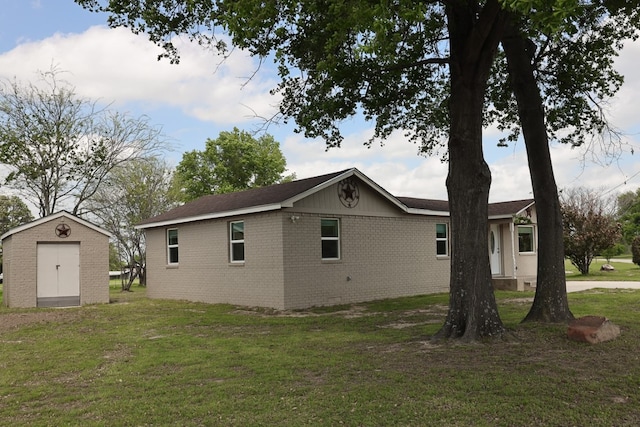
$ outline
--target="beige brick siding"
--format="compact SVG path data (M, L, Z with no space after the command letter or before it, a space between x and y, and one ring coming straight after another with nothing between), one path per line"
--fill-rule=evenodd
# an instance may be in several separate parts
M64 222L71 226L71 235L67 238L58 238L55 233L55 226L62 222L62 218L57 218L52 220L21 231L6 238L3 242L4 304L11 307L35 307L37 291L37 243L80 243L80 304L109 303L109 257L108 236L75 221L71 218L64 218Z
M321 246L320 221L323 215L300 213L296 223L285 221L283 225L285 242L285 305L287 309L355 302L448 291L450 264L449 258L436 258L435 224L443 220L414 216L396 217L339 216L341 229L341 259L337 261L321 261Z
M435 258L435 225L438 220L407 216L400 218L353 216L341 216L341 242L342 260L335 262L321 260L320 221L323 215L279 211L274 213L249 215L242 217L202 221L178 225L179 239L179 266L167 266L166 229L175 227L147 229L148 295L153 298L181 299L214 303L226 303L287 309L380 299L394 297L448 291L449 260ZM245 264L240 266L229 263L229 246L228 223L237 220L245 220ZM291 216L300 217L293 222Z
M148 274L147 279L148 295L153 298L183 299L213 303L227 303L244 305L283 308L282 225L281 212L194 222L171 227L156 228L147 230L147 260ZM245 220L245 261L242 265L229 263L229 221ZM176 267L167 265L166 232L167 228L178 228L179 238L179 263Z

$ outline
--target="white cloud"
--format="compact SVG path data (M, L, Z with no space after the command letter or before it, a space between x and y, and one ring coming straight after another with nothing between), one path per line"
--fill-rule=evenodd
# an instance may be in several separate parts
M258 73L251 80L247 80L259 65L256 61L240 50L236 50L224 61L212 51L205 50L196 44L177 42L181 53L181 65L171 65L168 60L156 61L161 50L142 36L136 36L126 29L110 29L96 25L80 34L67 34L57 33L43 40L23 43L12 50L0 55L0 76L7 78L18 76L20 80L36 79L36 71L46 71L53 65L65 72L64 79L73 85L79 95L94 99L100 99L107 103L115 102L117 107L132 102L151 109L169 106L178 108L188 115L201 120L221 124L233 124L248 120L255 110L257 115L270 116L275 110L273 106L279 101L268 93L276 84L267 73Z

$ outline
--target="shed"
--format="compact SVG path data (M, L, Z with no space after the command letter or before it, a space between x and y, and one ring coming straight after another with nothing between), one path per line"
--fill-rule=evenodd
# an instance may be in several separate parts
M109 302L109 245L110 233L101 228L66 211L59 212L12 229L0 237L3 249L3 304L8 307L64 307Z

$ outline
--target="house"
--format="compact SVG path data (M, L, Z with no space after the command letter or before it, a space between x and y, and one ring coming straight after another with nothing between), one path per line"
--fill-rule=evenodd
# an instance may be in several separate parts
M315 177L236 193L206 196L144 221L136 227L145 230L147 249L147 293L149 297L268 307L279 309L295 309L448 291L450 268L450 235L448 203L443 201L395 197L355 168ZM495 225L495 249L500 248L500 264L496 268L496 277L519 280L520 269L515 269L511 260L504 257L514 252L507 246L515 244L516 228L506 211L517 209L514 215L533 211L532 201L499 206L491 220Z
M65 211L61 211L15 228L1 236L3 252L3 304L8 307L62 307L109 302L109 232Z

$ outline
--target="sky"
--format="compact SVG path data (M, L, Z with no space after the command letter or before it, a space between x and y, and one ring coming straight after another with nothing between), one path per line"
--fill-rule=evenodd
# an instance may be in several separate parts
M55 67L80 96L89 98L136 117L146 115L152 124L160 127L173 149L166 153L167 160L176 166L185 151L203 150L207 138L216 138L220 132L236 128L249 131L261 129L263 122L258 117L269 117L277 111L278 100L268 92L279 82L273 66L266 64L250 79L257 67L257 61L238 49L223 64L215 54L194 44L180 43L181 61L178 66L156 58L161 51L143 35L136 36L126 29L108 29L105 15L88 12L70 0L0 0L0 79L16 79L24 83L36 81L39 73ZM399 134L391 136L383 145L363 146L373 131L360 117L343 125L345 139L341 148L326 150L324 141L307 139L295 132L292 124L269 125L267 132L276 138L287 161L287 174L294 173L299 179L355 167L394 195L446 200L447 165L437 157L418 156L418 147ZM640 74L636 71L640 62L640 41L627 44L616 62L617 69L625 75L625 86L608 105L609 121L624 134L625 149L616 159L607 159L603 150L588 152L552 143L551 149L556 181L560 189L581 186L593 188L607 194L636 190L640 185ZM498 131L488 128L484 134L484 152L492 173L491 202L533 198L523 141L505 147L497 147Z

